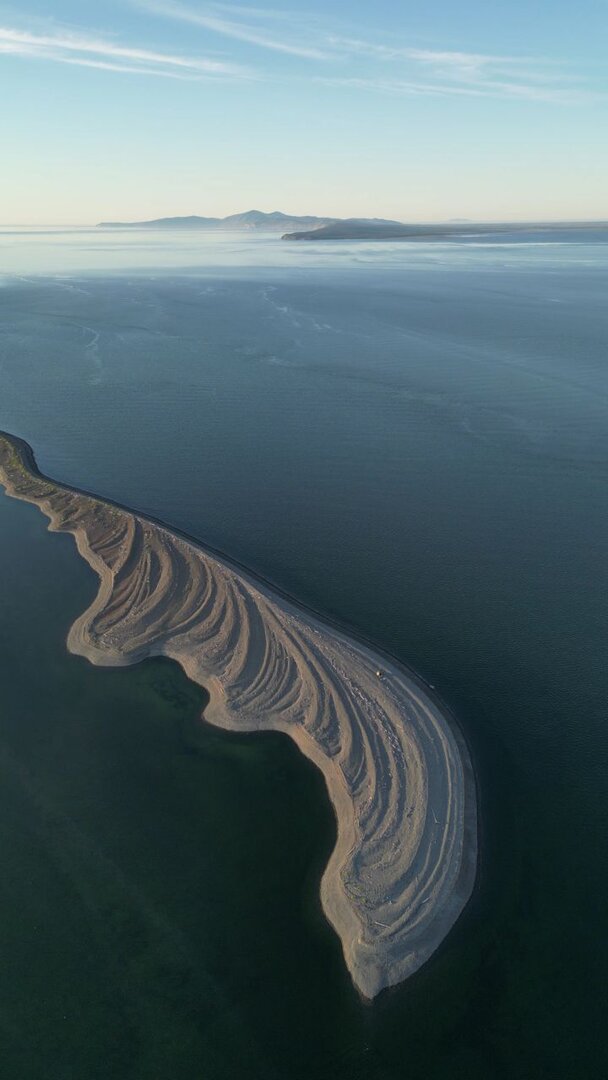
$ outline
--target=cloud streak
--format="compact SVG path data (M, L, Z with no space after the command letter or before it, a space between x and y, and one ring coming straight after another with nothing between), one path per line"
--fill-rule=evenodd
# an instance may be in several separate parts
M136 0L136 5L151 13L171 18L194 25L226 37L266 49L310 60L331 60L331 53L312 44L305 44L295 39L285 39L268 30L266 24L280 22L279 30L285 23L280 13L269 11L265 9L232 8L228 9L223 5L213 5L199 9L192 9L180 3L166 2L162 0ZM245 15L254 23L238 21L233 17L238 14Z
M553 104L572 105L584 104L599 99L600 95L586 90L546 87L535 84L519 83L489 79L477 84L468 84L396 79L377 77L318 77L314 80L327 86L336 86L392 95L442 98L455 97L482 98L497 98Z
M315 82L387 94L432 97L490 98L560 105L578 105L605 97L568 71L563 64L540 57L506 55L440 48L421 48L376 37L372 40L362 33L347 36L344 26L331 25L320 16L217 2L202 3L195 7L180 0L130 0L131 4L146 15L157 15L191 28L190 39L198 28L206 38L217 36L256 49L316 66ZM61 30L46 32L0 26L0 54L72 65L125 74L195 81L214 79L251 79L260 77L250 68L221 57L183 54L175 50L144 48L82 31ZM284 67L268 73L277 80L291 77Z
M179 0L131 0L139 9L198 27L209 32L259 48L342 68L335 78L316 78L317 82L376 91L424 96L487 97L561 104L579 104L602 96L585 88L573 89L572 84L578 82L560 63L542 58L435 48L419 48L386 40L371 40L364 35L348 36L316 15L288 13L265 8L209 2L194 7ZM358 69L350 75L344 70L356 64Z
M386 93L447 97L500 98L513 101L525 101L558 105L579 105L598 99L602 96L588 88L575 85L581 80L561 70L561 66L544 59L436 50L423 50L411 48L402 51L411 63L413 72L423 70L428 78L401 79L397 76L360 78L348 80L349 84L364 89ZM347 84L344 80L332 80L337 83Z
M35 33L7 27L0 27L0 54L20 56L25 58L46 60L116 72L192 80L199 80L203 78L243 78L252 74L239 65L202 57L190 57L118 44L110 40L67 32L52 34Z

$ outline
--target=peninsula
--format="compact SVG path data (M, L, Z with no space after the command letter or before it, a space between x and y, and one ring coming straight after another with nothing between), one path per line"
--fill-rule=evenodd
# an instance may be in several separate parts
M20 440L0 432L0 481L9 495L37 505L50 520L50 530L72 533L79 552L101 579L97 596L68 632L68 649L98 665L128 665L159 653L175 660L210 695L203 719L222 728L240 732L272 729L288 734L322 772L337 820L337 842L321 881L321 906L341 941L345 959L356 988L368 999L417 971L443 940L469 899L476 874L477 838L475 781L464 739L443 708L411 673L397 663L321 620L228 560L156 522L120 506L45 478L37 469L30 447Z
M441 223L408 223L379 219L337 219L313 228L285 233L281 239L289 241L351 240L404 241L460 241L467 239L495 242L505 237L527 240L532 238L541 241L563 236L567 239L576 239L579 233L587 240L591 234L599 231L599 238L605 243L606 222L555 222L473 223L464 221Z
M418 225L380 219L339 219L314 228L290 232L283 235L283 240L357 240L374 239L378 240L439 238L445 236L448 227L441 225Z

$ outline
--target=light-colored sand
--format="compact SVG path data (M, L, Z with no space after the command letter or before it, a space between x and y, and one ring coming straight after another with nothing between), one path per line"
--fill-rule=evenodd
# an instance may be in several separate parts
M38 505L51 520L50 529L73 533L80 553L100 576L100 589L94 602L69 630L68 649L99 665L125 665L159 653L175 659L211 695L204 717L215 725L235 731L278 730L287 733L323 773L337 818L337 842L321 883L322 910L340 937L347 966L358 989L368 999L416 971L442 941L470 897L475 877L477 846L475 784L465 743L440 708L404 670L274 593L270 588L160 525L103 501L46 480L36 470L26 444L0 434L0 480L9 494Z

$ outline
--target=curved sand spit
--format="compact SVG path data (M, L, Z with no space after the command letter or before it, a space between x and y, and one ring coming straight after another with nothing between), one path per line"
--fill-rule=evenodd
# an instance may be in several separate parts
M125 665L159 653L175 659L211 695L204 717L219 727L239 731L274 729L287 733L323 773L337 818L337 843L321 882L322 909L341 939L346 963L357 988L368 999L416 971L442 941L469 899L475 878L477 841L474 779L465 743L438 706L404 670L274 593L270 587L142 516L47 480L38 472L26 443L0 434L0 480L9 494L38 505L51 521L50 529L73 533L80 553L101 577L97 598L70 630L67 647L98 665Z

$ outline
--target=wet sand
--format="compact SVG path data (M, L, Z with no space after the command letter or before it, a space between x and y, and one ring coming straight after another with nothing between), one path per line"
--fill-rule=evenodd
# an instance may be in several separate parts
M80 553L100 577L99 592L90 607L76 620L68 636L68 648L98 665L130 665L152 655L165 655L179 662L192 680L205 687L210 696L204 719L220 727L235 731L278 730L287 734L322 771L337 819L337 841L320 885L323 910L341 939L345 960L356 987L366 999L414 974L440 944L464 908L474 886L477 852L475 781L463 737L442 708L404 668L301 608L252 575L142 515L46 479L37 470L29 446L17 439L0 433L0 480L9 494L35 504L50 518L50 529L72 533Z

